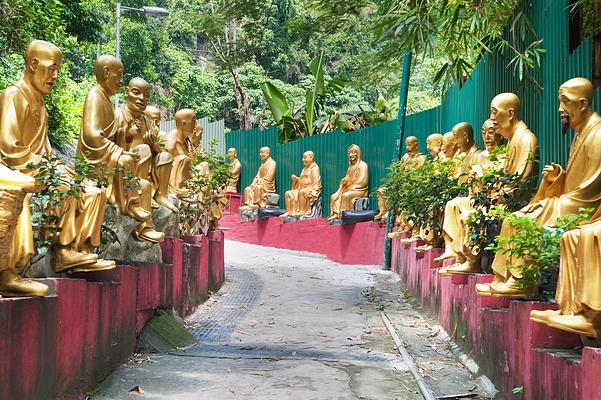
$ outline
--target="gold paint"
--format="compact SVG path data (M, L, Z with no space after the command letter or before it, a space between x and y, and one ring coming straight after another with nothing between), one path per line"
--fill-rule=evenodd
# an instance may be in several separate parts
M224 196L224 192L223 189L217 189L212 192L213 200L209 207L209 231L216 231L228 228L221 228L219 225L219 221L223 215L223 207L228 205L228 203ZM211 171L208 162L200 162L195 168L200 174L204 175L210 179L211 175Z
M184 181L191 177L192 162L195 153L200 147L202 135L202 127L196 123L196 113L190 109L181 109L175 113L176 126L165 138L165 145L167 150L173 157L173 165L171 173L169 187L170 191L182 199L187 199L190 195L188 190L182 187Z
M443 134L442 151L442 155L441 153L440 158L445 159L453 159L455 156L458 150L452 131Z
M437 159L442 158L444 154L442 150L443 134L435 133L428 136L426 140L426 144L427 150L430 155L433 159Z
M308 151L303 154L303 163L304 167L299 177L295 175L291 175L292 183L292 189L285 192L286 213L280 217L285 218L288 216L311 216L313 205L321 195L322 184L319 166L314 162L314 152Z
M48 136L48 117L43 97L50 93L58 78L63 56L62 51L52 44L44 41L32 41L25 52L25 72L23 78L0 94L0 151L6 163L24 173L32 176L32 172L27 167L28 163L37 164L44 158L50 158L52 152ZM55 270L59 272L64 270L76 268L88 271L115 268L115 262L99 260L97 255L91 252L100 244L100 230L104 217L106 197L102 191L86 182L78 198L70 197L52 211L58 219L58 224L61 229L54 246ZM15 263L21 266L27 263L33 252L33 244L30 238L31 230L31 220L28 200L25 199L16 232L11 257L11 264ZM65 180L73 180L75 173L71 168L60 164L59 168Z
M230 160L229 172L231 173L231 178L229 182L227 189L226 187L226 192L237 193L237 188L241 173L241 164L237 157L237 150L234 148L229 148L227 154Z
M275 193L276 163L270 156L270 147L262 147L260 150L260 157L262 162L254 179L250 186L246 187L244 191L244 196L245 206L240 208L242 211L266 206L266 199L268 194Z
M368 196L368 166L365 162L361 160L361 150L358 145L352 144L347 150L349 162L349 166L346 175L342 179L339 187L336 193L331 196L331 214L328 220L339 219L342 211L353 210L355 200Z

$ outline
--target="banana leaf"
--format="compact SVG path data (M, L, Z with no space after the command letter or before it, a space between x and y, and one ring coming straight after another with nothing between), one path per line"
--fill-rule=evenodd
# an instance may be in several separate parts
M273 117L275 122L279 125L281 125L284 116L291 117L291 111L289 106L284 95L279 90L276 86L269 82L263 82L260 86L266 100L268 104Z

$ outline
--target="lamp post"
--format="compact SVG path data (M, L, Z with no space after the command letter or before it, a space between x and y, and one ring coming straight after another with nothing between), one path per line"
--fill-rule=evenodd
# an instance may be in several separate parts
M120 48L121 20L121 15L122 11L133 11L142 13L150 16L159 18L168 16L169 12L167 9L159 7L149 7L135 8L123 6L118 2L116 5L116 57L120 60ZM118 108L119 104L119 99L117 94L115 97L115 108Z

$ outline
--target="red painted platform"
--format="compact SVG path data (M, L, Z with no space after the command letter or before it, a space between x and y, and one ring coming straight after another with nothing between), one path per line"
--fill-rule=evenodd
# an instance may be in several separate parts
M80 399L85 391L95 386L134 352L138 334L159 308L174 309L182 316L189 315L209 295L209 271L214 271L213 291L223 284L223 238L221 233L205 236L182 239L168 238L162 244L164 264L149 264L139 263L129 266L120 266L114 271L86 275L87 279L45 279L53 294L43 298L0 298L0 400L51 399Z
M414 251L416 244L404 245L398 240L392 240L392 270L398 273L407 288L441 324L467 354L477 362L481 369L495 384L505 399L519 398L512 394L513 388L524 387L524 395L519 399L554 399L585 400L601 399L601 387L596 380L601 372L601 349L585 347L580 358L575 351L561 351L556 349L572 349L582 345L579 336L529 321L530 311L534 309L547 309L551 306L543 302L511 300L499 298L476 296L475 283L492 282L493 275L477 275L444 277L437 274L439 265L434 265L433 259L441 253L441 249L435 249L430 252L419 254ZM450 264L450 259L444 265Z
M243 193L227 192L225 194L225 198L227 199L229 203L227 207L226 206L224 212L229 213L233 213L237 214L239 211L240 206L243 204Z
M384 239L386 230L385 223L366 222L343 226L331 226L325 218L307 220L285 224L280 218L275 217L260 221L241 222L238 214L233 215L224 215L220 222L222 226L229 228L225 235L226 239L265 246L323 254L333 261L344 264L359 265L381 264L383 260Z

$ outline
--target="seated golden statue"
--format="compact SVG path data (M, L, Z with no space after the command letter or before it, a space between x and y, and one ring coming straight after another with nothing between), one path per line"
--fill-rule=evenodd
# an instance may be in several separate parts
M447 258L454 257L457 263L447 268L441 268L438 273L442 275L455 274L466 274L479 272L480 268L480 263L479 252L475 251L469 244L469 232L467 224L467 219L473 208L472 199L469 197L461 197L448 202L445 208L445 221L447 232L456 232L455 236L451 237L448 233L444 233L445 243L445 252L441 256L436 258L435 261L441 261ZM483 141L486 147L485 151L480 152L474 159L471 168L470 176L479 177L483 176L487 171L495 165L490 158L491 152L501 144L503 137L496 130L493 121L489 119L482 124L481 132ZM471 187L470 193L478 189Z
M239 208L242 211L259 208L266 206L267 195L276 191L275 181L276 177L276 163L270 156L270 147L262 147L260 150L260 158L262 162L254 179L250 186L246 187L244 191L244 196L245 206Z
M227 153L230 160L229 172L231 173L230 181L228 187L226 188L226 192L237 193L238 182L239 182L241 171L241 164L237 157L237 150L234 148L229 148Z
M0 94L0 151L5 162L19 171L32 176L36 172L29 169L28 164L38 164L41 160L53 156L48 134L48 116L43 98L50 93L57 79L63 56L62 51L51 43L40 41L32 41L24 52L26 68L23 78ZM71 269L78 271L94 271L115 268L115 262L98 259L93 250L100 245L100 230L104 217L106 197L101 190L86 182L76 197L70 197L51 211L58 220L59 230L54 249L55 272L60 272ZM70 168L61 164L58 168L64 179L71 182L74 178L76 173ZM29 206L26 200L22 213L23 223L31 224ZM24 237L16 240L25 244L28 239ZM26 251L32 255L33 248Z
M291 175L292 183L292 189L285 192L286 213L279 217L284 218L290 216L311 216L313 205L321 195L322 184L319 166L314 162L314 153L311 151L306 151L303 155L303 163L304 167L299 177L295 175Z
M145 119L150 122L149 132L144 139L145 143L149 145L152 153L152 159L147 160L152 162L150 177L150 181L153 185L153 207L163 206L174 212L178 211L172 202L168 199L169 189L169 182L171 174L173 162L173 156L167 151L163 151L159 144L161 139L165 137L166 133L160 131L161 113L158 108L151 106L147 106L145 112ZM133 146L140 144L134 141Z
M443 134L435 133L428 136L426 140L426 144L427 150L430 155L433 159L438 159L443 157L442 145L443 141Z
M454 158L458 151L457 145L455 142L454 136L452 131L443 134L442 149L442 153L439 158L449 160Z
M540 226L548 226L553 224L557 218L578 213L580 208L597 208L601 202L601 154L598 149L601 144L601 117L590 108L594 89L591 82L584 78L573 78L562 84L559 90L559 110L564 129L572 128L577 132L573 142L566 170L557 164L546 165L543 169L543 178L535 196L518 214L534 219ZM476 287L479 294L486 296L525 297L534 296L538 292L535 286L524 287L520 284L521 272L519 267L526 261L509 257L506 253L498 252L493 262L494 280L490 285L480 285ZM504 220L500 234L506 236L514 232L513 226Z
M44 284L20 277L17 272L17 268L26 265L34 253L34 248L30 213L28 208L27 193L34 191L36 186L35 178L11 169L0 163L0 235L2 239L0 243L0 258L6 261L0 263L0 296L10 297L17 296L45 296L49 288Z
M349 166L345 177L340 181L340 185L336 193L331 196L331 215L328 220L340 219L342 211L353 210L355 201L360 198L367 197L368 193L368 166L365 162L361 160L361 151L358 145L352 144L348 149Z
M176 126L165 138L165 146L167 150L173 157L173 167L171 173L169 188L171 192L175 194L181 199L188 199L190 192L181 185L191 176L192 163L196 150L200 148L202 137L202 128L196 121L196 112L190 109L182 109L176 112L175 117Z
M161 242L164 238L164 234L151 229L151 192L152 188L148 181L142 180L139 188L129 183L125 176L134 176L137 170L141 155L133 151L127 151L116 143L119 137L129 134L121 132L122 128L116 120L114 108L109 96L119 94L123 73L123 66L120 60L112 56L99 56L96 62L95 72L97 83L89 92L85 100L81 128L78 143L77 154L83 154L88 162L99 170L104 167L110 172L116 171L108 188L109 202L116 204L122 214L130 216L141 223L135 234L137 239L142 239L152 242Z

